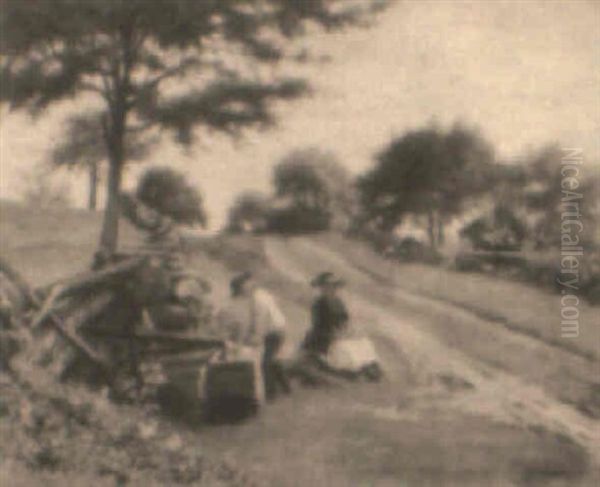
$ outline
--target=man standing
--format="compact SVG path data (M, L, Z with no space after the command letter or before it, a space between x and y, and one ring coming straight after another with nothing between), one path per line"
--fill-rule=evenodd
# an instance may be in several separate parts
M257 285L253 275L249 272L245 272L233 278L230 284L232 297L236 300L243 299L248 312L246 322L241 324L236 341L242 345L251 346L257 348L263 347L261 364L264 383L265 395L268 400L273 400L280 388L285 393L290 393L290 386L283 367L278 357L279 352L283 344L286 326L285 318L272 295L267 291Z

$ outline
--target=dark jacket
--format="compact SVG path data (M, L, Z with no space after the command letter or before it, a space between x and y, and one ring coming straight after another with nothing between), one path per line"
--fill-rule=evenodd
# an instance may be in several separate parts
M325 354L327 353L337 333L343 330L347 327L349 316L346 307L341 299L337 297L330 297L320 296L314 302L312 306L312 326L304 342L304 348L309 351Z

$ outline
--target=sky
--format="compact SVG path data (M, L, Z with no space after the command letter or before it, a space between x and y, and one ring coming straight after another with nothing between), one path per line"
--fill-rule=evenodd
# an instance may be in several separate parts
M290 150L313 145L334 153L355 174L372 167L375 155L394 137L408 130L435 123L443 127L459 122L475 127L495 145L499 159L515 161L544 144L555 142L564 147L576 147L584 150L584 162L597 172L600 168L600 2L589 0L467 0L434 0L426 1L398 1L369 28L314 36L304 42L315 54L327 56L330 60L304 69L315 91L310 97L278 108L279 124L274 130L250 133L235 143L224 137L199 134L197 145L184 151L166 138L149 156L145 164L175 166L203 191L212 228L221 227L234 196L244 190L270 191L272 166ZM27 169L44 160L61 134L64 111L55 110L35 121L25 115L3 111L0 121L0 197L19 198ZM84 205L86 192L85 177L71 177L75 202ZM133 184L140 168L135 166L127 172L126 184Z

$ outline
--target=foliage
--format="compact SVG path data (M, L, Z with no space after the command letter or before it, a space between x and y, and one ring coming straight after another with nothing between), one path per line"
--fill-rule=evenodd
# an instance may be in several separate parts
M91 119L105 148L109 164L107 205L100 245L111 252L116 248L118 233L119 199L123 168L132 157L134 141L165 127L173 132L180 143L192 143L195 126L236 135L246 127L267 127L276 121L271 108L273 101L294 99L307 92L306 82L277 74L278 61L291 57L289 39L303 33L307 21L331 29L357 24L384 5L383 1L297 0L152 0L3 0L0 19L2 64L0 75L1 100L9 102L12 109L26 109L35 114L43 112L49 105L85 94L98 102L99 114ZM272 76L260 77L256 65L270 64Z
M376 221L381 228L391 229L398 225L406 214L427 215L431 244L434 248L440 241L435 232L441 233L444 223L451 217L460 213L468 200L484 192L491 187L493 155L492 148L478 133L456 124L448 133L433 127L411 131L396 139L377 156L377 165L359 179L359 189L364 210L369 219Z
M386 253L386 257L394 257L405 262L421 262L434 265L438 265L443 261L443 257L439 252L425 244L412 237L406 237L394 244L392 249L388 249Z
M245 192L237 196L232 206L229 211L228 219L227 230L234 233L238 233L247 231L258 232L266 229L270 210L270 203L267 197L261 193L253 192Z
M528 230L525 222L518 218L510 208L502 205L497 205L491 215L485 215L478 218L465 226L461 231L461 235L470 241L474 249L479 250L516 250L520 249L523 242L527 235Z
M285 158L274 168L273 177L273 182L275 189L276 196L280 198L288 198L292 206L318 209L327 208L329 201L329 196L327 193L324 181L320 178L316 168L312 165L291 155Z
M105 144L101 136L102 132L102 113L97 111L82 113L77 113L68 118L64 136L54 147L50 155L50 162L57 166L62 166L71 169L82 169L89 171L89 209L96 209L97 193L101 166L108 158ZM125 144L128 150L128 160L133 161L142 161L148 154L150 149L157 139L156 137L145 136L130 133L126 135Z
M525 206L536 219L533 229L533 238L538 248L556 247L560 246L562 213L575 211L579 213L577 217L582 223L582 231L580 237L582 245L595 246L600 246L600 178L589 173L584 166L580 166L575 178L577 187L571 188L562 184L565 177L561 172L564 153L556 144L541 148L530 157L525 169L527 181L527 185L524 189ZM570 170L566 175L570 176L574 173Z
M273 181L276 196L286 204L286 208L278 210L273 216L275 226L279 228L283 225L289 227L292 220L301 226L296 230L301 232L303 228L309 231L316 231L320 229L326 229L332 224L337 227L344 229L348 228L355 208L354 185L351 176L347 170L337 159L334 154L322 151L316 148L308 148L293 151L289 154L274 168ZM291 220L284 224L285 214ZM309 222L311 217L317 218L314 223Z
M148 406L115 404L101 391L93 392L84 387L60 382L41 364L19 358L11 375L1 371L3 392L0 402L3 419L0 423L0 435L11 440L0 443L0 453L3 459L0 477L10 479L10 485L78 485L168 485L235 486L251 485L257 481L228 459L218 459L194 443L193 436L184 436L182 429ZM30 340L27 346L34 347L39 340Z
M202 196L196 188L187 183L184 176L171 168L163 167L155 167L145 171L137 185L136 196L141 202L162 215L172 218L175 222L189 225L198 224L205 225L207 218L203 206Z

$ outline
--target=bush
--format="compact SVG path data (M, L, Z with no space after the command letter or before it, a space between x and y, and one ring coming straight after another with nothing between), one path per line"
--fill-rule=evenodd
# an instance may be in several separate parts
M331 218L330 213L318 208L305 208L292 206L284 208L271 210L268 217L268 231L283 234L292 234L313 233L328 230Z
M496 251L478 251L474 252L462 252L457 255L455 259L455 266L457 270L467 272L487 272L508 277L524 279L532 275L533 270L529 266L530 262L519 253ZM532 280L531 277L525 280Z
M437 265L441 263L443 259L442 255L435 249L412 237L407 237L398 242L394 247L394 255L399 259L406 262L420 262Z
M251 192L246 192L239 195L234 202L229 211L226 230L232 233L260 233L266 230L268 222L268 216L270 209L270 202L268 198L261 193Z
M497 251L513 251L521 249L523 242L527 235L527 229L525 223L518 218L512 210L499 204L494 210L493 214L489 216L483 216L466 225L460 232L461 236L469 240L474 249L478 250Z
M171 168L159 168L148 168L138 183L136 195L141 202L164 216L171 218L177 223L190 225L197 224L206 225L206 215L204 211L202 196L196 188L187 183L184 176Z

